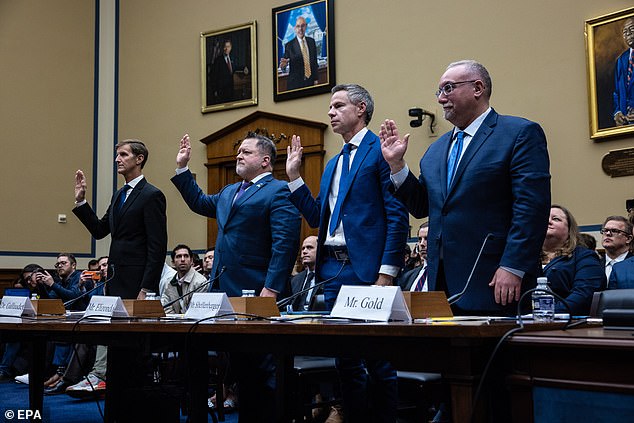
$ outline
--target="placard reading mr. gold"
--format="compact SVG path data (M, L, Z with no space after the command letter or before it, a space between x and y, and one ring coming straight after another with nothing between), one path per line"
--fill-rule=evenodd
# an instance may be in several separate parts
M411 317L409 311L406 306L403 295L399 287L395 286L356 286L344 285L341 288L330 316L334 317L378 321L411 321Z

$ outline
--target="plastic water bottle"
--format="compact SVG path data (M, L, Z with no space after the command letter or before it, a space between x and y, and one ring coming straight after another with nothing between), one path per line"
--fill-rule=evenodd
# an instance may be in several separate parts
M145 300L159 300L154 292L146 292Z
M38 300L39 297L37 293L33 292L32 294L31 292L31 301Z
M549 293L548 282L546 277L541 277L537 279L537 291L532 292L532 306L534 322L551 322L554 320L555 308L554 296Z

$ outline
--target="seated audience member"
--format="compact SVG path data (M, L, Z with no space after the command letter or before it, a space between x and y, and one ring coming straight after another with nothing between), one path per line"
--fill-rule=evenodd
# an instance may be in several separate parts
M44 395L56 395L65 393L67 388L76 384L92 369L95 361L96 348L94 345L78 344L73 348L68 365L61 379L44 390ZM95 278L89 273L85 271L81 273L81 279L87 287L91 283L103 284L107 280L108 266L108 256L104 256L94 260L98 264L89 269L90 272L98 271L99 279ZM95 288L93 292L89 293L89 297L96 295L104 295L103 290L103 285L91 288Z
M614 265L632 256L631 247L632 249L633 229L632 225L624 216L609 216L605 221L601 230L602 238L602 246L605 251L605 256L602 260L602 265L604 266L606 277L608 281L608 288L611 272Z
M213 265L214 260L215 248L216 247L210 247L205 253L203 259L202 270L203 270L202 274L208 279L209 279Z
M66 388L64 392L73 397L92 397L95 393L99 395L105 394L106 384L107 347L103 345L97 345L95 352L94 363L89 373L79 382ZM102 280L107 280L109 256L103 256L98 259ZM64 376L63 380L73 383L74 375L78 373L83 374L81 370L77 371L73 366L74 360L71 359L70 368L73 373ZM92 293L94 295L103 295L103 286ZM90 350L84 351L90 357Z
M301 272L291 278L291 289L292 295L309 288L315 285L315 270L317 247L317 236L309 236L304 239L301 248L301 262L304 268ZM292 305L294 311L310 310L314 297L320 292L319 287L316 289L312 289L304 293L299 295L293 300Z
M81 286L80 279L81 272L76 269L76 259L71 253L60 253L57 257L57 261L55 265L57 275L55 277L45 270L40 271L35 273L33 277L37 283L45 287L48 293L48 298L59 298L64 302L72 300L83 294L87 289ZM81 300L69 305L69 310L84 310L88 304L85 300Z
M159 284L159 298L161 298L164 292L167 285L173 278L177 271L166 263L164 263Z
M399 278L398 283L403 291L428 291L426 278L427 276L427 249L428 223L426 222L420 225L418 233L418 241L416 247L422 263L408 272L405 273Z
M8 342L3 344L4 350L0 362L0 382L3 381L13 380L16 375L22 375L27 373L28 369L28 362L22 344L18 342ZM45 288L37 284L32 277L33 272L43 269L38 264L29 264L22 269L18 278L14 283L14 287L21 287L29 289L33 293L37 294L38 297L47 298L47 292Z
M579 245L588 249L592 251L596 251L597 243L595 238L591 235L587 233L580 233L579 236Z
M634 256L627 259L614 265L609 280L608 289L630 289L634 288Z
M541 256L543 269L542 275L548 278L549 286L552 291L564 299L569 306L570 310L556 298L556 312L570 312L575 315L588 315L594 292L599 291L605 287L605 274L600 264L599 257L593 252L584 247L578 245L579 231L576 221L569 211L560 205L552 205L545 239L543 244Z
M192 295L188 295L178 301L175 301L185 294L195 291L204 291L201 288L207 281L205 277L194 269L193 264L193 254L190 248L183 244L179 244L171 251L171 256L176 272L171 281L167 284L161 298L162 305L173 303L165 308L166 314L178 314L185 313L191 299Z

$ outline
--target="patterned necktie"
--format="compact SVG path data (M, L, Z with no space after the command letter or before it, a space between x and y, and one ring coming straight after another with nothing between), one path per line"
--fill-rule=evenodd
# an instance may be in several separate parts
M120 213L124 204L126 200L127 192L131 187L130 185L126 184L122 187L116 204L116 213Z
M630 52L630 53L628 65L627 76L627 84L629 85L632 79L632 75L634 71L634 51Z
M447 164L447 190L451 185L452 181L456 171L463 145L464 132L460 130L457 134L457 139L452 148L449 157Z
M352 149L352 145L350 143L346 143L343 148L340 154L342 157L342 165L338 191L337 200L331 218L329 228L329 233L332 235L338 226L341 219L341 205L343 201L343 192L346 185L349 173L350 161L350 153Z
M422 275L418 279L416 283L415 288L414 290L418 292L422 291L424 284L426 279L428 266L426 265L425 264Z
M229 56L225 56L225 59L229 72L232 73L232 67L231 62Z
M311 71L309 59L309 55L307 49L305 37L300 43L301 52L303 57L304 69L304 74L305 78L309 78L311 74Z
M234 203L243 195L247 188L249 188L252 184L253 186L253 182L250 182L244 181L240 187L234 199Z

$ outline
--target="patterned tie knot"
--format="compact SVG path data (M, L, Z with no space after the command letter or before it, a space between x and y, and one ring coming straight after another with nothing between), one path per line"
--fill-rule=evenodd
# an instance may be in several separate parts
M252 185L253 185L253 182L247 181L243 181L243 182L240 189L242 190L246 190L248 188Z
M352 144L348 142L343 146L342 153L345 154L350 154L351 150L352 150L353 146Z

